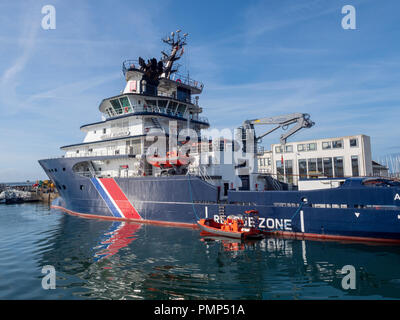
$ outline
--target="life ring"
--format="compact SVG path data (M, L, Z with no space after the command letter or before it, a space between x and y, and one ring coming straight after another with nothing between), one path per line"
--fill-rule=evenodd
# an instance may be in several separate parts
M129 108L127 107L125 107L125 112L126 114L129 110Z
M182 82L181 79L177 79L176 82L181 83Z

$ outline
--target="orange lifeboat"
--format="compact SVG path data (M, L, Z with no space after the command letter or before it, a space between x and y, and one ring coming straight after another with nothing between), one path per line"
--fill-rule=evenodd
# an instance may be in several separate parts
M197 222L199 226L202 231L202 235L214 235L240 239L252 238L255 239L263 237L263 232L253 227L245 227L243 219L236 219L228 217L223 223L216 222L214 219L201 219Z
M148 157L147 160L150 164L156 167L164 169L165 168L170 168L189 165L190 161L190 157L187 155L182 155L180 154L175 151L171 151L166 153L166 157L161 157L157 155L153 155L152 157Z

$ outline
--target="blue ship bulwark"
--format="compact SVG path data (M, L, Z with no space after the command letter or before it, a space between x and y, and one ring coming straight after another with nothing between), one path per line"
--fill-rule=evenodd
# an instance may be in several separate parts
M60 158L39 161L49 177L54 181L61 196L60 203L55 207L71 213L107 218L182 225L195 226L197 220L206 216L220 219L220 215L241 214L250 209L259 211L259 227L264 230L289 235L320 238L400 242L400 187L399 183L376 179L375 183L364 183L374 179L354 178L347 179L343 185L337 188L307 191L241 191L229 190L227 200L218 201L218 188L195 176L182 175L159 177L103 178L84 177L73 172L72 167L76 162L85 160L85 158ZM250 218L246 219L246 223L251 224L256 223Z

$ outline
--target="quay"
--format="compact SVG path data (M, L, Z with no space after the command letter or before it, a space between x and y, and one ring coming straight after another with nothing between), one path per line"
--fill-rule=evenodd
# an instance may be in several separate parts
M37 202L44 202L50 204L53 200L59 196L57 190L54 185L50 180L46 180L42 181L37 181L34 183L29 181L20 183L4 183L0 184L0 203L10 204L14 203Z

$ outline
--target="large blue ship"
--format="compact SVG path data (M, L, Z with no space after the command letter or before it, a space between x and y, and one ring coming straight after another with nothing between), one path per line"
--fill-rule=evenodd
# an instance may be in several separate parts
M254 124L276 124L283 127L296 124L287 134L281 136L281 144L293 133L313 125L307 114L299 113L277 117L248 120L232 134L222 131L211 131L208 119L201 116L202 109L199 105L199 97L203 89L203 84L179 73L175 62L183 55L187 36L178 31L162 40L170 49L169 53L162 52L162 59L128 60L123 63L123 73L127 83L121 94L105 99L100 103L99 110L102 114L102 121L82 125L81 130L87 134L83 142L60 147L66 153L60 158L40 160L40 164L59 191L61 197L52 206L67 213L86 217L181 226L195 228L197 219L212 218L219 221L231 215L243 215L245 211L256 210L260 218L245 217L246 224L255 225L263 230L292 237L369 241L400 242L400 182L388 179L368 177L349 178L336 188L313 190L286 190L282 184L267 174L258 172L256 157L259 138L255 135Z

